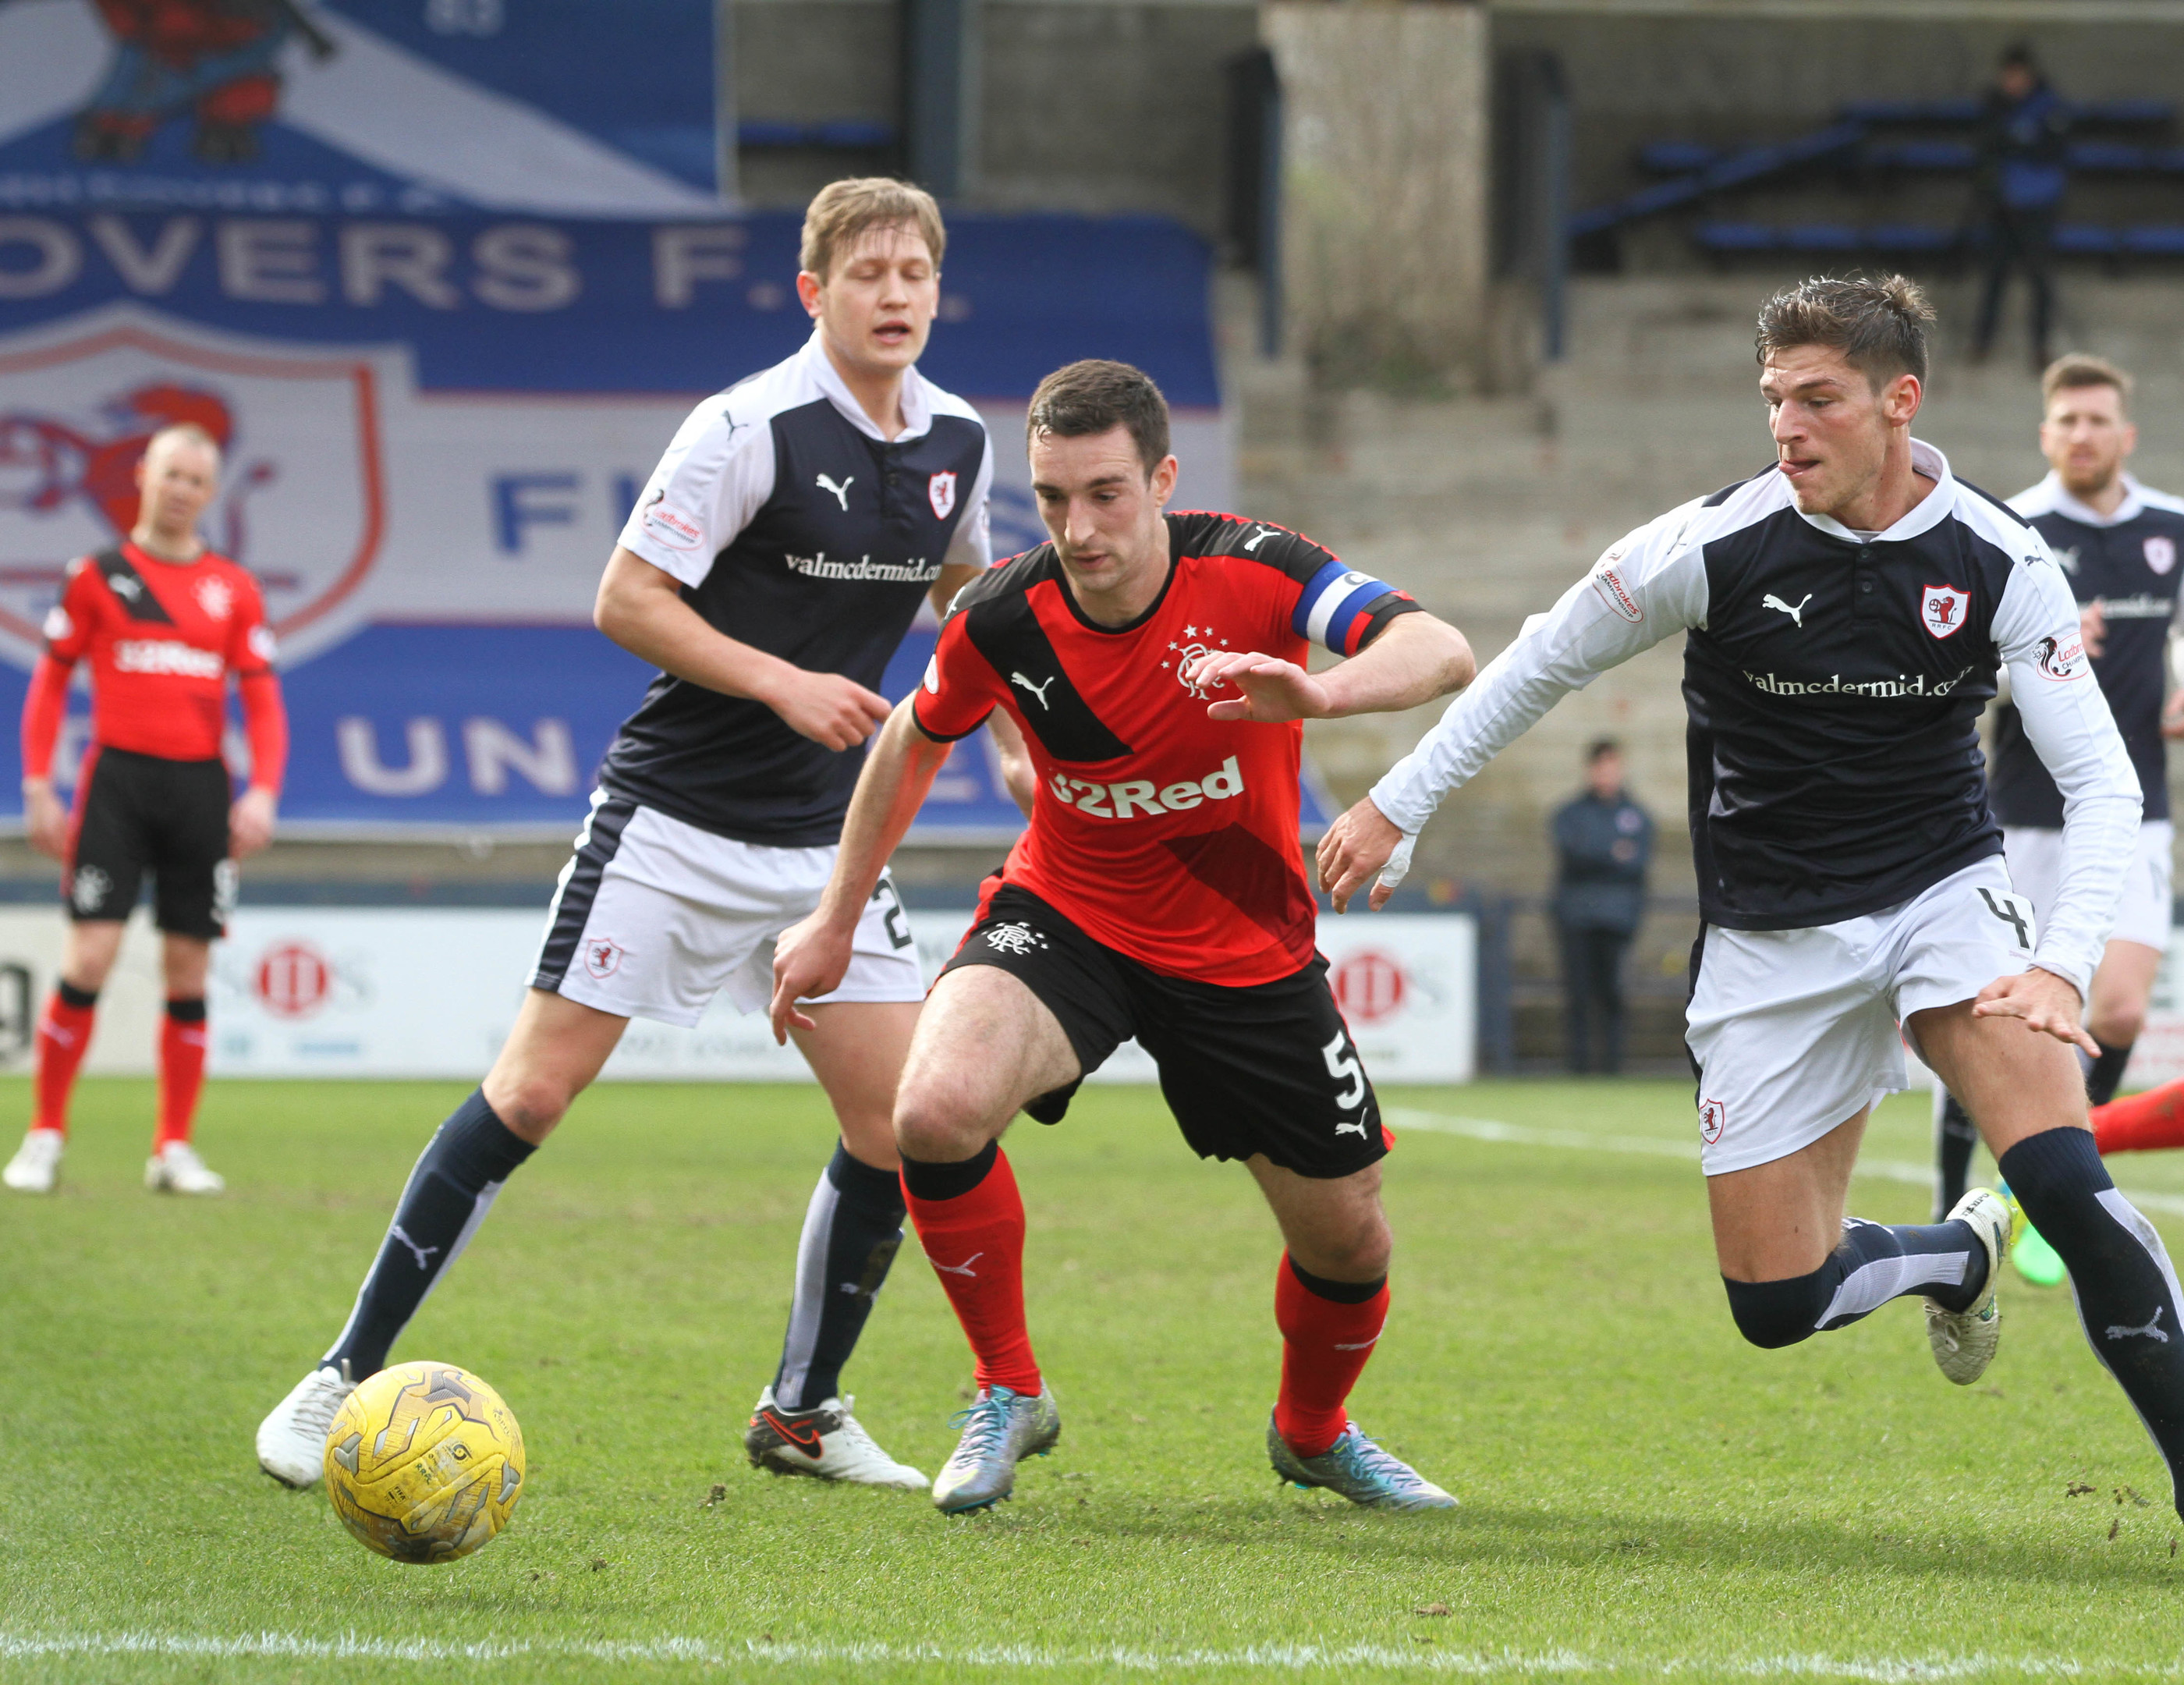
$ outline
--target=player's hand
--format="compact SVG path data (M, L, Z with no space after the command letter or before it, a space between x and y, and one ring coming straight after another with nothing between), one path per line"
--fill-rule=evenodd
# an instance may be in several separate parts
M1233 685L1241 696L1212 702L1208 708L1208 717L1217 721L1279 723L1326 717L1331 705L1324 687L1300 666L1256 652L1222 651L1204 656L1186 667L1183 677L1203 693Z
M272 841L276 821L277 799L270 790L253 786L232 805L230 818L230 856L238 861L262 851Z
M42 780L25 784L25 816L27 840L35 850L58 861L66 859L68 840L68 814L48 784Z
M2170 696L2164 707L2161 717L2161 734L2166 738L2184 737L2184 689L2181 689Z
M2087 657L2097 658L2103 655L2106 633L2105 600L2097 599L2081 607L2081 639Z
M776 693L761 699L796 733L836 752L862 744L878 730L893 711L886 699L841 675L796 670Z
M2081 999L2076 987L2064 977L2037 968L1997 979L1981 991L1971 1008L1975 1018L2014 1018L2023 1020L2029 1030L2046 1034L2098 1057L2099 1044L2081 1026Z
M796 1002L824 996L839 987L851 962L855 928L839 929L816 912L784 931L777 941L773 966L774 990L767 1011L777 1043L786 1046L788 1026L813 1029L816 1024L796 1008Z
M1323 837L1317 850L1316 862L1321 888L1329 895L1337 914L1346 912L1350 898L1370 879L1374 882L1368 901L1371 911L1384 907L1407 868L1412 840L1383 814L1368 797L1339 817ZM1378 876L1389 868L1384 881Z

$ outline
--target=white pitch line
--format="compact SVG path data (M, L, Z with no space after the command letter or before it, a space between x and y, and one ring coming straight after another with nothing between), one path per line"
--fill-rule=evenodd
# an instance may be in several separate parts
M1404 1108L1384 1108L1384 1115L1396 1127L1503 1144L1671 1158L1695 1163L1702 1158L1699 1144L1658 1137L1591 1133L1580 1130L1537 1128L1485 1119L1444 1114ZM1930 1188L1934 1180L1933 1168L1906 1161L1861 1158L1855 1165L1854 1174ZM2140 1208L2184 1215L2184 1196L2125 1190L2126 1197Z
M735 1665L919 1665L1009 1672L1099 1668L1163 1675L1244 1668L1297 1673L1321 1671L1427 1673L1469 1677L1535 1677L1613 1673L1665 1678L1686 1676L1862 1681L1892 1685L1989 1677L2184 1678L2179 1666L2076 1657L2003 1655L1863 1658L1807 1654L1644 1658L1596 1657L1562 1650L1540 1653L1414 1649L1390 1645L1266 1645L1156 1652L1116 1647L1061 1649L1013 1645L961 1649L926 1644L720 1642L679 1638L597 1642L389 1640L350 1635L332 1638L273 1632L235 1638L138 1632L109 1634L0 1635L0 1660L68 1656L456 1662L475 1665L515 1661L680 1665L710 1670Z

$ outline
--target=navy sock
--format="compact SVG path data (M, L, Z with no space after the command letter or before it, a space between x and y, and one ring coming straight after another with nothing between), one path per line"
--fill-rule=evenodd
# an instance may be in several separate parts
M348 1322L320 1364L345 1365L349 1377L359 1382L385 1367L391 1346L483 1220L506 1177L531 1155L535 1147L508 1130L480 1091L474 1092L441 1124L414 1167L382 1246L359 1291Z
M1737 1327L1752 1344L1771 1349L1797 1343L1816 1332L1836 1330L1860 1320L1892 1298L1914 1292L1934 1298L1951 1311L1968 1308L1985 1286L1988 1267L1984 1246L1970 1224L1958 1220L1929 1225L1889 1226L1847 1217L1841 1241L1819 1269L1805 1276L1754 1284L1723 1278Z
M839 1373L852 1353L902 1241L905 1205L900 1176L862 1163L838 1143L808 1206L799 1249L794 1299L774 1386L776 1402L784 1411L808 1409L839 1394Z
M1945 1090L1936 1090L1941 1098L1935 1116L1936 1173L1934 1217L1936 1224L1945 1219L1965 1193L1973 1153L1981 1140L1975 1125L1958 1101Z
M2083 1330L2095 1354L2122 1387L2170 1468L2173 1484L2184 1471L2184 1326L2180 1326L2180 1290L2164 1245L2151 1225L2113 1186L2089 1131L2069 1126L2029 1136L2003 1155L2002 1171L2029 1219L2067 1266Z
M2114 1098L2122 1080L2133 1049L2132 1043L2114 1047L2102 1041L2098 1057L2087 1061L2085 1079L2089 1103L2094 1106L2104 1105Z

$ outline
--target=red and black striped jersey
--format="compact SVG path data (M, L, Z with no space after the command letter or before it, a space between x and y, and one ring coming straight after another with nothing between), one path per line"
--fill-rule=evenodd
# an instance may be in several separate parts
M1041 545L973 582L959 594L912 710L919 727L935 741L966 736L1000 705L1021 724L1039 778L1033 820L1006 861L1002 876L1047 901L1098 940L1165 974L1240 987L1291 976L1314 956L1316 905L1301 863L1299 832L1300 723L1218 723L1206 711L1221 695L1184 680L1184 663L1207 652L1255 651L1303 665L1311 642L1352 655L1416 602L1287 528L1219 513L1167 515L1172 566L1159 598L1130 624L1096 625L1078 606L1051 545Z

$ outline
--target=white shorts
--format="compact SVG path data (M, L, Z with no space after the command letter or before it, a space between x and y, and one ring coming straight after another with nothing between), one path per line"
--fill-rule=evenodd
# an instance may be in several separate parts
M2142 822L2136 851L2126 871L2123 892L2111 940L2131 940L2166 953L2173 918L2171 883L2174 828L2169 820ZM2062 831L2059 828L2009 827L2003 832L2008 867L2014 884L2030 899L2043 920L2054 902L2063 873Z
M624 799L594 791L590 815L560 877L531 985L603 1012L686 1027L696 1026L715 994L724 989L739 1013L763 1008L772 996L774 938L816 907L836 859L836 847L771 847L725 839ZM855 932L851 964L840 988L816 1003L921 1001L926 990L913 938L892 881L883 873Z
M1771 1162L1802 1150L1881 1096L1908 1086L1899 1024L1914 1013L1969 1000L1998 977L2023 971L2031 963L2036 936L2030 900L2015 892L1999 855L1960 870L1897 907L1820 927L1773 932L1703 929L1686 1037L1697 1070L1703 1170L1710 1176Z

